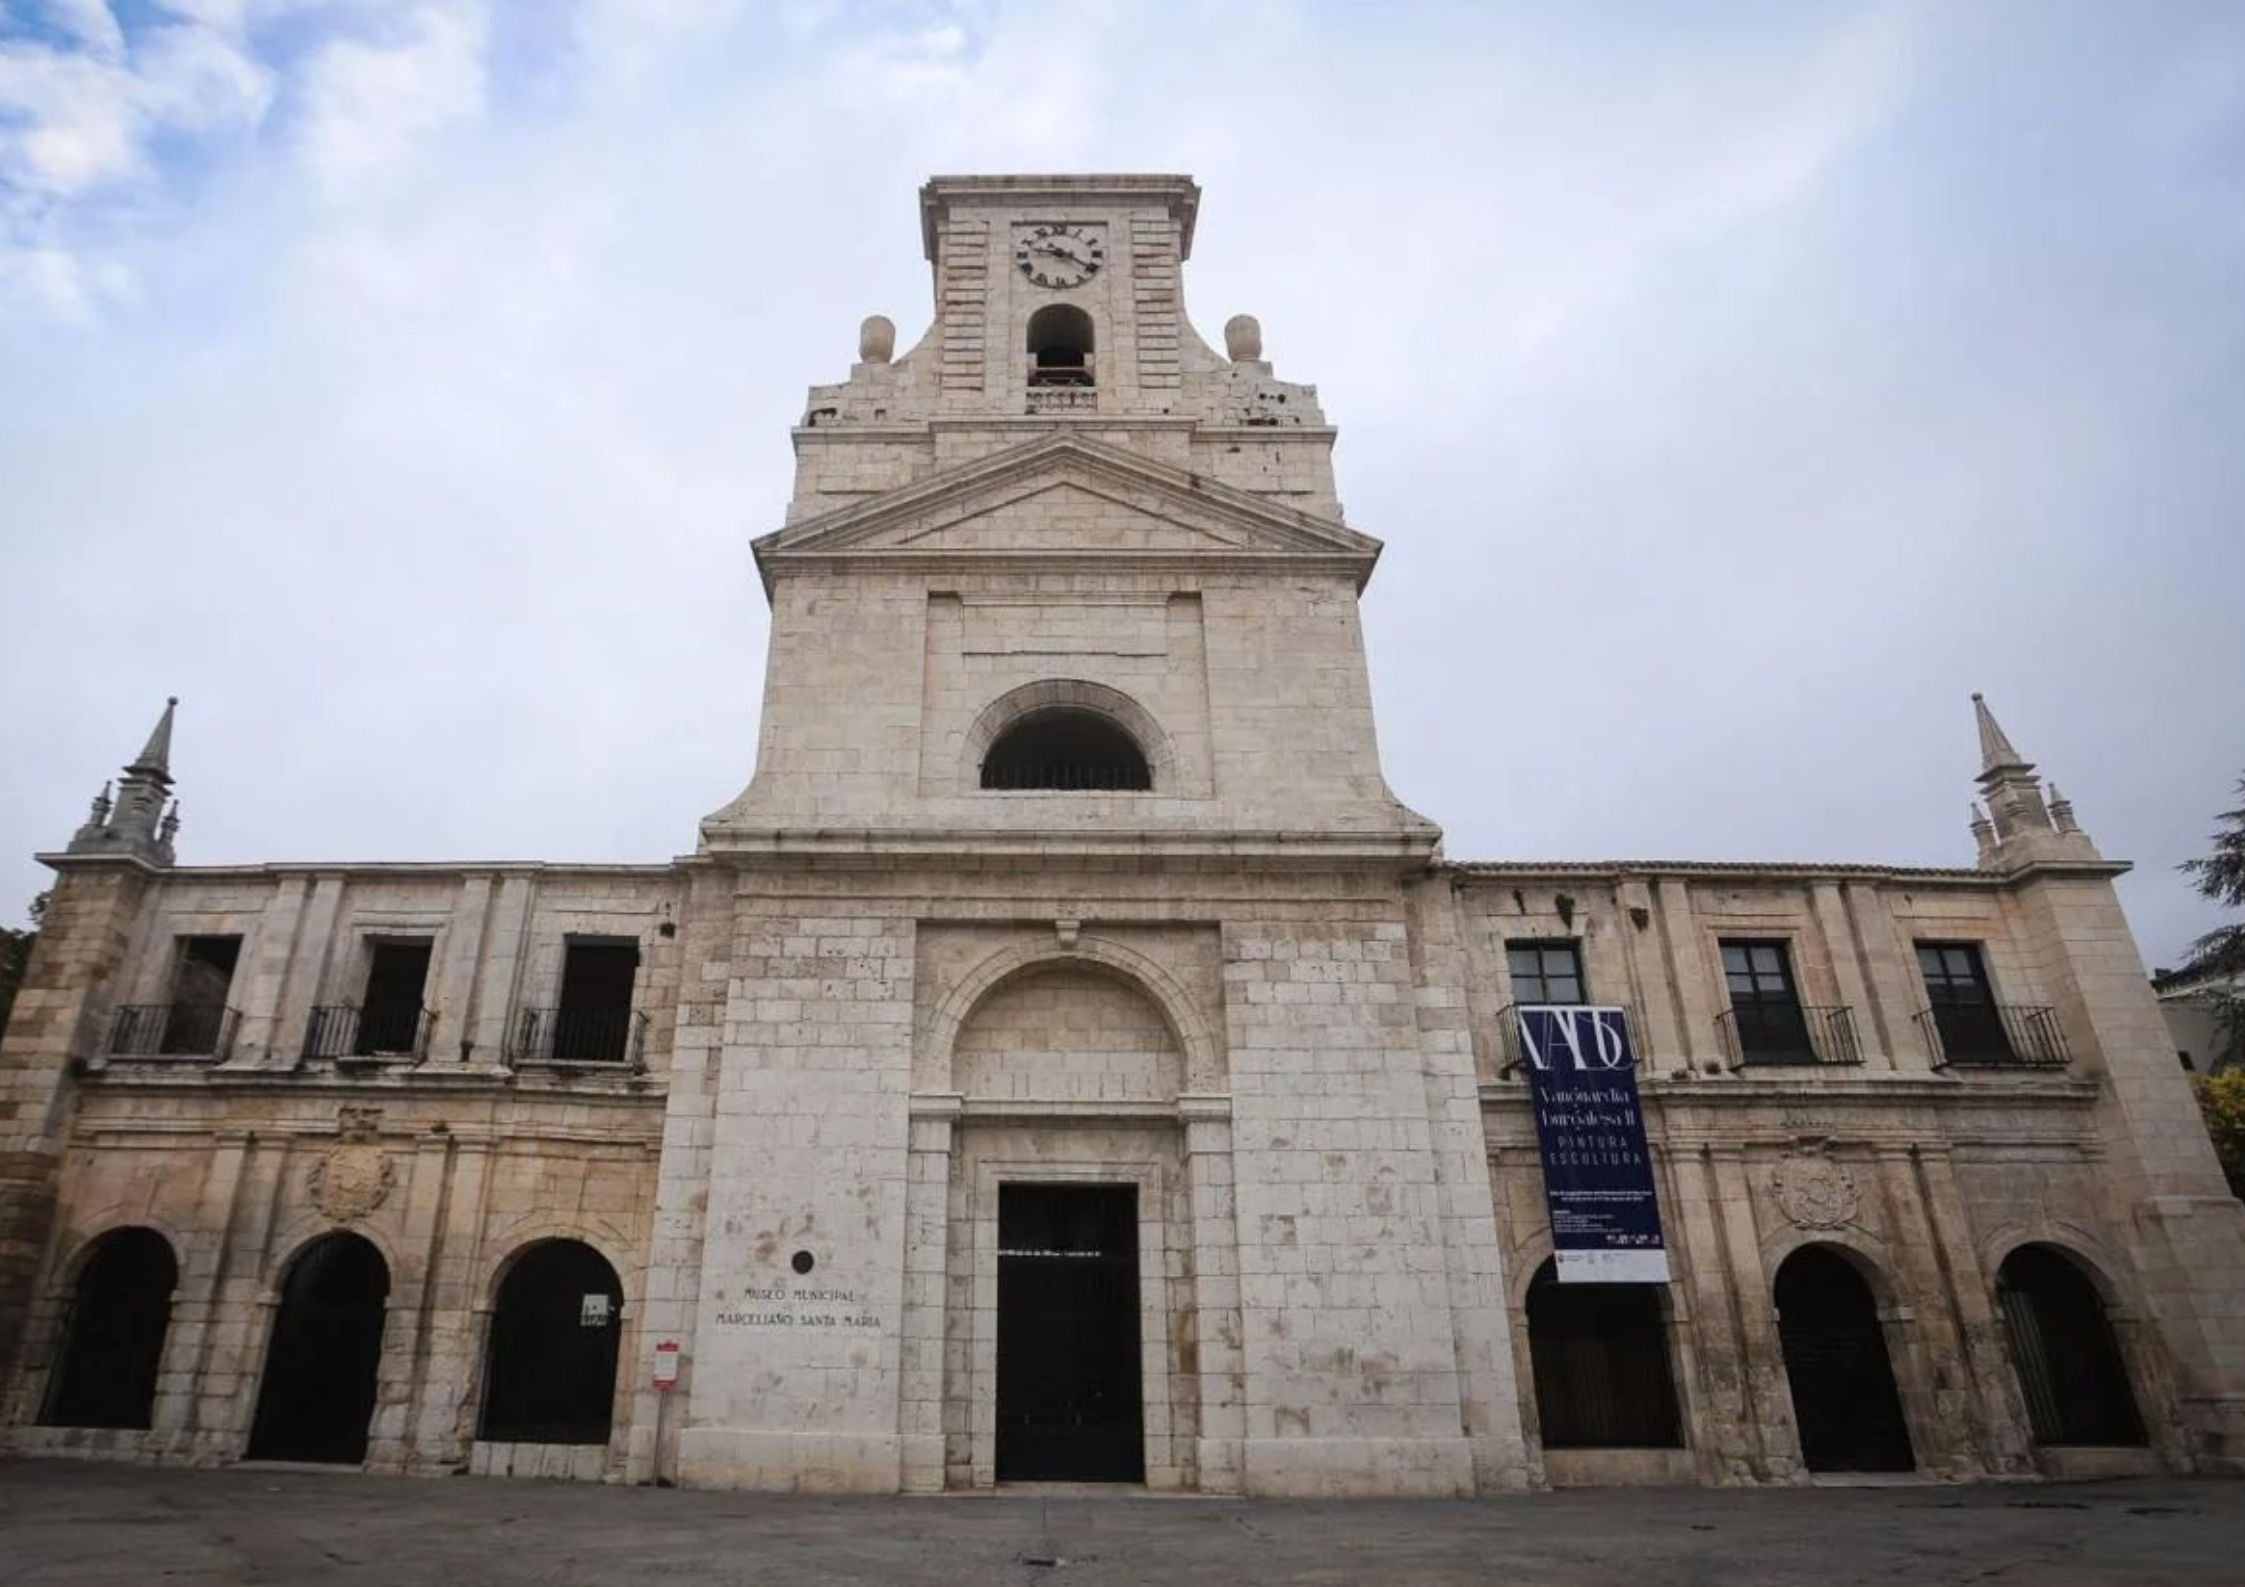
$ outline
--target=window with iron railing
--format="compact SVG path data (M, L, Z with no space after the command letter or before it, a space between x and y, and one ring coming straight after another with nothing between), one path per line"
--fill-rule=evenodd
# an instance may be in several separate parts
M1800 1002L1787 945L1783 941L1738 939L1719 942L1730 1007L1717 1017L1718 1034L1733 1065L1855 1064L1861 1061L1850 1008L1843 1005L1811 1006Z

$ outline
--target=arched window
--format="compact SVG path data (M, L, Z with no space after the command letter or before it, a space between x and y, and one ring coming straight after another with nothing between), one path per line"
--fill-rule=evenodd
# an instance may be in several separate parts
M1039 308L1029 319L1026 348L1030 356L1029 384L1033 386L1090 386L1094 384L1094 324L1089 314L1072 304L1056 303Z
M2142 1445L2146 1439L2125 1366L2102 1299L2090 1277L2069 1256L2053 1247L2029 1244L2011 1252L1998 1271L1998 1295L2035 1440L2041 1445Z
M1531 1282L1526 1303L1529 1342L1542 1443L1548 1449L1591 1448L1674 1448L1682 1445L1660 1285L1558 1283L1553 1262L1547 1259Z
M991 746L981 766L981 785L984 789L1150 791L1152 783L1148 760L1137 741L1113 720L1095 711L1053 706L1029 712L1005 729Z
M1829 1246L1809 1245L1794 1251L1779 1268L1774 1287L1780 1339L1804 1462L1810 1470L1913 1470L1915 1459L1874 1294L1854 1263Z
M576 1240L554 1239L535 1244L514 1261L500 1287L490 1326L485 1392L479 1435L485 1441L604 1445L610 1438L621 1326L622 1290L613 1266L593 1248Z
M375 1403L389 1280L387 1264L375 1246L358 1234L338 1230L316 1238L299 1252L288 1269L272 1329L247 1458L358 1464L365 1457Z
M138 1227L115 1230L101 1237L81 1267L64 1326L63 1341L41 1419L48 1426L135 1429L149 1429L177 1270L169 1243L156 1231Z

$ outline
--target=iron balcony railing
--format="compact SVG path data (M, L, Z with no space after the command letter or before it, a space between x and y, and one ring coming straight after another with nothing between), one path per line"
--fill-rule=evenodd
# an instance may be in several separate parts
M303 1051L304 1057L333 1059L423 1057L433 1016L421 1005L380 1005L364 1010L350 1004L313 1007L308 1020Z
M123 1006L115 1011L110 1048L112 1055L138 1057L202 1057L222 1059L229 1054L238 1018L236 1010L213 1004L177 1003L172 1004Z
M2054 1008L2038 1005L1976 1004L1972 1005L1936 1005L1920 1011L1915 1017L1935 1068L1964 1067L2063 1069L2070 1062L2062 1028Z
M1501 1078L1510 1078L1523 1073L1527 1064L1518 1015L1522 1008L1569 1007L1594 1007L1621 1010L1638 1067L1649 1075L1651 1071L1646 1067L1650 1056L1643 1046L1644 1034L1636 1022L1633 1007L1625 1004L1604 1003L1583 1005L1515 1002L1499 1010L1497 1020L1502 1052Z
M634 1073L644 1071L644 1047L649 1018L644 1012L627 1009L542 1008L518 1010L510 1053L515 1062L628 1066Z
M1150 777L1145 765L1111 762L1034 764L1009 761L986 768L982 781L983 789L999 791L1150 791Z
M1758 1066L1853 1066L1863 1062L1849 1006L1812 1006L1772 1001L1738 1003L1718 1015L1715 1022L1727 1062L1733 1067Z

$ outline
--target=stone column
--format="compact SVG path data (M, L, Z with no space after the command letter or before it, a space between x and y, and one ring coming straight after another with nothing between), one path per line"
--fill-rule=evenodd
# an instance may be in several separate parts
M367 1466L372 1471L406 1472L415 1467L412 1423L420 1357L428 1321L426 1309L445 1194L450 1146L449 1137L431 1136L413 1144L405 1191L407 1199L398 1240L398 1267L391 1275L377 1377L377 1398L370 1425Z
M1881 1145L1873 1151L1892 1264L1893 1303L1882 1309L1899 1390L1919 1466L1938 1476L1951 1480L1977 1474L1983 1464L1977 1445L1978 1404L1972 1375L1949 1309L1951 1298L1917 1190L1912 1149L1905 1145Z
M272 1063L286 1068L296 1058L281 1018L281 1003L311 888L310 879L299 872L280 876L266 902L246 952L234 999L240 1017L230 1064L253 1068Z
M1245 1416L1232 1132L1228 1097L1180 1098L1180 1110L1184 1117L1189 1191L1198 1371L1200 1436L1196 1456L1200 1492L1240 1493Z
M424 1061L433 1063L462 1062L477 1057L496 1060L498 1053L483 1052L476 1040L473 1005L477 967L482 955L493 889L492 876L472 873L463 877L445 941L444 961L436 968L432 1016L432 1039Z
M1895 1068L1895 1042L1879 1000L1872 994L1857 956L1857 941L1837 885L1826 880L1812 884L1811 895L1816 924L1823 938L1839 999L1848 1009L1859 1054L1868 1070L1883 1071Z
M1681 1015L1678 1052L1690 1068L1703 1071L1719 1059L1721 1051L1714 1022L1719 1009L1707 979L1706 960L1682 879L1668 878L1652 883L1660 927L1675 972L1674 984Z
M1747 1410L1759 1426L1765 1476L1773 1480L1790 1481L1804 1478L1799 1459L1799 1441L1772 1294L1772 1276L1764 1270L1750 1184L1742 1147L1721 1144L1710 1149L1720 1220L1738 1312Z
M2024 1403L2010 1359L2001 1319L1991 1301L1991 1277L1981 1268L1949 1147L1922 1143L1910 1148L1923 1210L1954 1312L1966 1364L1976 1390L1985 1463L1991 1474L2026 1477L2036 1470Z
M530 913L536 890L536 878L528 874L506 874L499 878L495 897L486 896L483 933L487 942L472 1018L472 1055L476 1061L499 1065L508 1062L513 1006L520 984L523 958L526 951Z
M1688 1356L1701 1390L1695 1405L1698 1415L1692 1438L1694 1447L1713 1456L1712 1478L1727 1483L1748 1483L1765 1475L1759 1420L1751 1404L1739 1324L1739 1307L1754 1297L1737 1295L1729 1275L1730 1264L1718 1218L1718 1193L1709 1147L1673 1145L1664 1149L1674 1193L1668 1209L1688 1255L1683 1277L1691 1288L1693 1328Z
M201 1381L211 1332L228 1263L231 1230L238 1216L244 1175L255 1137L249 1130L229 1129L220 1131L208 1156L193 1229L182 1258L152 1422L155 1431L177 1434L177 1446L192 1445L199 1420Z
M948 1211L959 1097L948 1094L912 1098L907 1170L905 1267L901 1320L901 1485L907 1493L941 1492L945 1473L943 1411L947 1273Z

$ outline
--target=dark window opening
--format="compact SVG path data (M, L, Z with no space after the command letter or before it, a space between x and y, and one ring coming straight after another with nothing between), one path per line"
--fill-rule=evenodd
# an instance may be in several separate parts
M2014 1056L1984 968L1979 946L1967 943L1918 943L1916 953L1943 1054L1949 1061L2003 1061Z
M131 1429L149 1429L178 1270L168 1242L152 1229L128 1227L103 1235L82 1266L62 1328L62 1343L40 1420L47 1426Z
M1000 790L1146 791L1151 789L1151 770L1136 740L1109 718L1086 709L1054 708L1032 712L1006 729L988 751L981 769L981 787Z
M1027 334L1027 350L1030 356L1028 383L1032 386L1092 386L1094 382L1094 324L1088 313L1072 304L1048 304L1030 317Z
M430 939L403 939L373 943L365 994L361 1005L355 1053L365 1055L419 1052L424 1010L423 1002L432 950Z
M637 942L572 941L566 945L560 992L555 1016L551 1056L560 1061L622 1062L633 1036L632 994L640 957Z
M2120 1350L2102 1298L2091 1279L2067 1256L2051 1247L2025 1246L2013 1252L1998 1270L1998 1296L2035 1441L2044 1445L2142 1445L2146 1438Z
M364 1459L375 1402L389 1278L381 1253L363 1237L340 1231L315 1239L291 1264L274 1321L246 1458L357 1464Z
M1546 1448L1679 1448L1682 1442L1660 1285L1558 1283L1553 1262L1547 1260L1532 1281L1525 1304L1541 1439Z
M1792 1253L1779 1269L1774 1287L1780 1339L1805 1464L1809 1470L1913 1470L1915 1459L1875 1299L1865 1279L1846 1258L1825 1247L1809 1246Z
M1586 1001L1579 949L1575 941L1511 942L1505 947L1514 1003L1522 1004L1578 1004Z
M622 1318L622 1289L613 1267L596 1251L579 1241L556 1239L533 1246L514 1262L501 1286L490 1326L484 1407L478 1436L485 1441L605 1445L611 1434Z
M1773 941L1723 941L1720 948L1740 1056L1747 1061L1814 1061L1816 1056L1795 984L1785 943Z
M166 1055L194 1055L216 1053L225 1021L227 1001L243 941L240 936L193 936L181 938L170 1003L166 1016L159 1050Z

